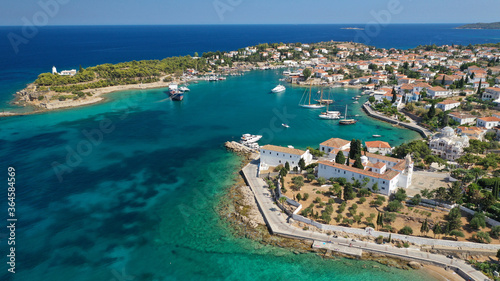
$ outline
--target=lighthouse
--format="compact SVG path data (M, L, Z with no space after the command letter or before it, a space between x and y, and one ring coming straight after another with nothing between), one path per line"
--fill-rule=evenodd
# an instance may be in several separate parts
M57 70L55 66L53 66L52 69L52 74L57 74Z

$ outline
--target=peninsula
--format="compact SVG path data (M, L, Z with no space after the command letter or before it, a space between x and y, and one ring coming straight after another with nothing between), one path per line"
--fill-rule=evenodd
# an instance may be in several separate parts
M455 29L495 29L500 30L500 22L494 22L492 23L480 23L468 24L461 26L460 26Z

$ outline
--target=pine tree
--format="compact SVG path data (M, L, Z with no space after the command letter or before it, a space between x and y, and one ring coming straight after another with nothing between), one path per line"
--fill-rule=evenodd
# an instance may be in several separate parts
M434 233L434 238L437 234L438 235L442 234L442 229L439 223L436 223L433 228L432 230Z

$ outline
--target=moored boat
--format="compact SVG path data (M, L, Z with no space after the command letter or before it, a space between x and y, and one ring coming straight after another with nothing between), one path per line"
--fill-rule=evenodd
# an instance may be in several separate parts
M347 119L347 104L346 107L344 119L340 120L339 123L341 125L347 125L356 124L357 122L357 120L353 119Z

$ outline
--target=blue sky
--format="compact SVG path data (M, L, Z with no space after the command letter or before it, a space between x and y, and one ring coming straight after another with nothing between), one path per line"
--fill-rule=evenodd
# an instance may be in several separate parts
M463 0L317 0L313 1L299 0L154 0L35 0L10 1L4 0L0 12L0 25L22 25L26 22L33 22L38 25L103 25L144 24L285 24L364 23L380 21L391 23L464 23L500 21L500 0L490 0L469 1ZM45 10L40 3L52 3ZM386 16L378 18L377 14Z

